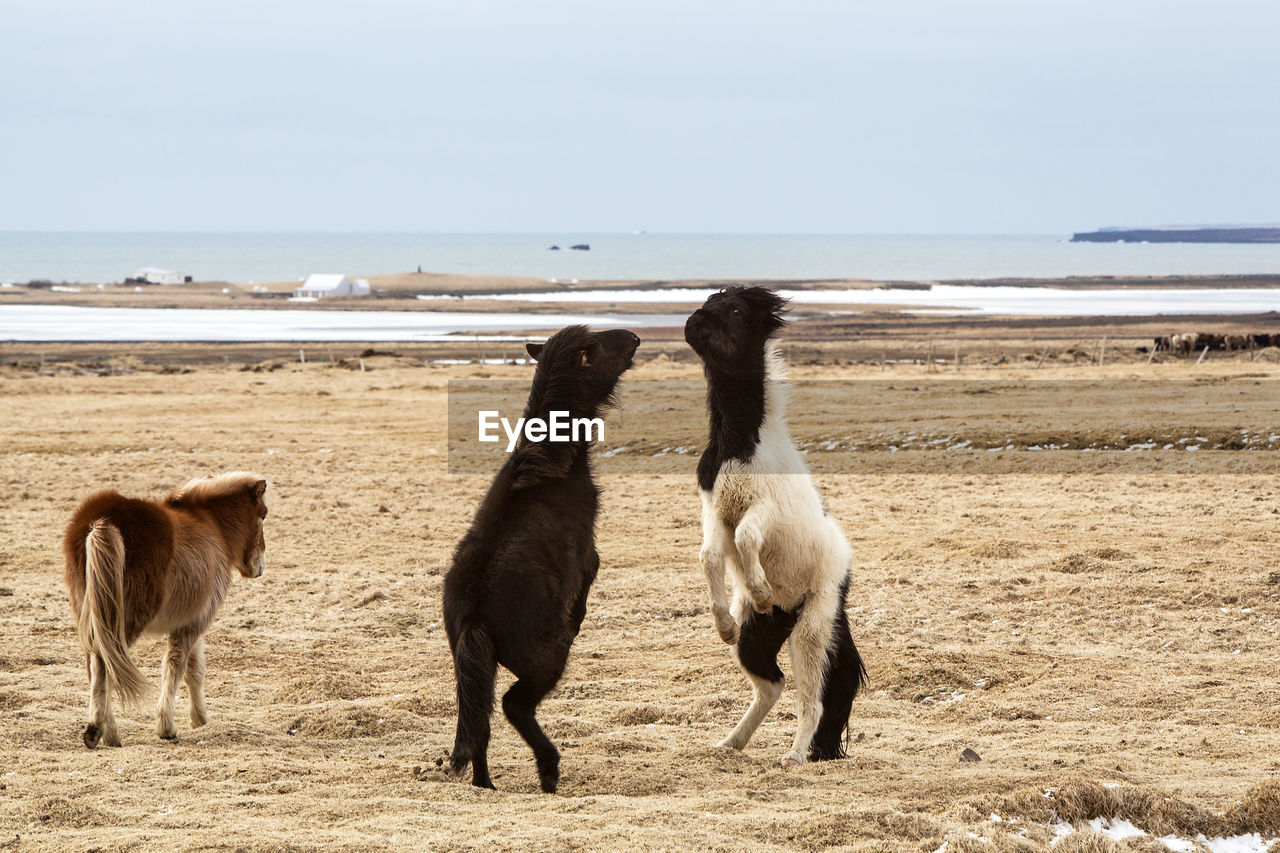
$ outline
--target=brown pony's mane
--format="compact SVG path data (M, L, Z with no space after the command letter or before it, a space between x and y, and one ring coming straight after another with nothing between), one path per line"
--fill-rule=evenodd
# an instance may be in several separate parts
M265 482L265 478L250 472L239 471L208 477L198 477L193 479L167 497L164 502L170 506L207 504L249 489L259 482Z

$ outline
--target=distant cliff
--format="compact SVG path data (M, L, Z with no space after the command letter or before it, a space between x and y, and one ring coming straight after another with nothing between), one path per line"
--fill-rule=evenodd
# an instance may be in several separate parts
M1261 226L1253 227L1156 228L1144 229L1102 229L1097 231L1074 233L1071 242L1143 242L1216 243L1280 243L1280 227Z

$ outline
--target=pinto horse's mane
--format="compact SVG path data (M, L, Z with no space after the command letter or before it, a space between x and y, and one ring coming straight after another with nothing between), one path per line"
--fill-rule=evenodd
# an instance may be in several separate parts
M214 476L198 477L191 480L166 498L165 503L170 506L207 504L233 495L239 492L246 491L258 483L264 482L264 478L254 473L240 471Z

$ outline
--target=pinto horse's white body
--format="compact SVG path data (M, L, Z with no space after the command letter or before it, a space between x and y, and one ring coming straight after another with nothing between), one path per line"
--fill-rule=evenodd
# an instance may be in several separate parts
M785 767L803 764L823 713L823 690L835 637L833 626L842 611L853 552L841 529L827 513L802 457L791 440L784 417L788 389L783 383L785 368L775 342L769 341L766 350L765 409L758 442L748 463L733 458L722 463L711 490L701 489L703 542L699 557L709 584L712 614L720 637L735 646L735 654L754 685L755 695L750 708L722 745L742 750L782 692L781 675L766 677L743 656L751 653L738 647L740 627L753 613L773 613L774 606L797 616L787 640L798 697L798 727L792 747L781 760ZM726 573L733 586L732 602L726 586Z

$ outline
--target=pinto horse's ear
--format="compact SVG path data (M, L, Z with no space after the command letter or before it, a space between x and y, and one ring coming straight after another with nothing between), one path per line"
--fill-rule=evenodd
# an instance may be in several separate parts
M526 343L526 350L529 356L535 361L537 361L545 345L540 343Z

